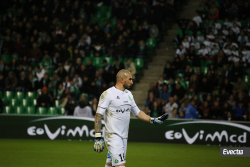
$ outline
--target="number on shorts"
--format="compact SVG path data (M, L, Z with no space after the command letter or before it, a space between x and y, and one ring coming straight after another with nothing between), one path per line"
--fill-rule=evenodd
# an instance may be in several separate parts
M119 155L121 159L121 161L124 161L125 159L124 154L119 154Z

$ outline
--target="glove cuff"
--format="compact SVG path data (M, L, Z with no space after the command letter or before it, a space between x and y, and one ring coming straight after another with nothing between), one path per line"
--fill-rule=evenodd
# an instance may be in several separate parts
M102 136L103 135L99 132L100 133L95 133L95 138L101 138Z
M154 119L156 118L151 118L150 117L149 122L153 124L154 123Z

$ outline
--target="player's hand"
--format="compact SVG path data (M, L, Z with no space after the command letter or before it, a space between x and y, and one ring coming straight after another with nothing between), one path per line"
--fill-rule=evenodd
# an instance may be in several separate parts
M94 151L99 152L99 153L103 151L104 147L104 141L101 137L101 133L97 133L95 134L94 147Z
M169 115L170 114L166 113L161 116L157 118L150 118L150 123L157 124L162 124L163 122L163 121L167 119Z

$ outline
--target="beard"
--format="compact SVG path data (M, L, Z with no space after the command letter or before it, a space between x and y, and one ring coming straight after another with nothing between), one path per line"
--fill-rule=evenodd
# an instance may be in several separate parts
M123 86L126 90L127 89L131 88L132 85L128 85L127 83L124 83Z

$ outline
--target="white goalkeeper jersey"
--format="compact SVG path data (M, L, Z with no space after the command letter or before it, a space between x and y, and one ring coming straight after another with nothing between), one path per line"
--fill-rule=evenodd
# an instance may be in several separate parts
M118 135L123 138L127 138L128 136L128 132L130 120L130 113L131 111L135 117L140 111L135 102L133 98L133 96L131 92L127 90L121 91L114 86L104 91L100 97L98 106L97 113L104 115L105 127L105 132L103 133L114 133Z

